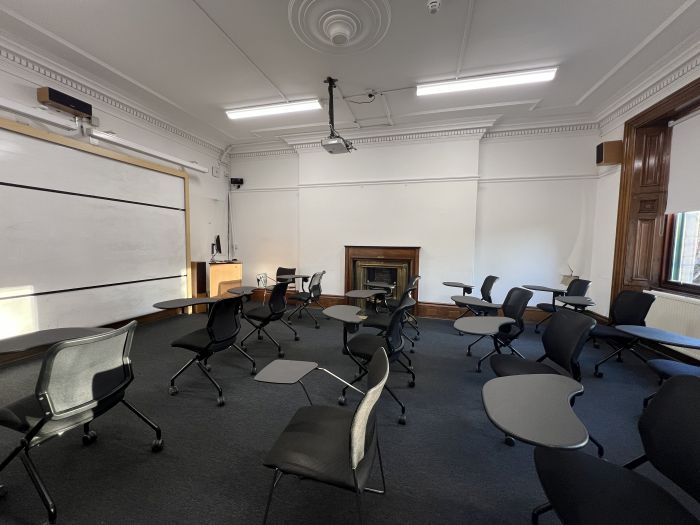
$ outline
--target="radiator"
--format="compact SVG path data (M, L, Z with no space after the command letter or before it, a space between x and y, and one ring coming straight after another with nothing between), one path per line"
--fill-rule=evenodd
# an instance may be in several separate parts
M646 319L646 325L659 328L690 336L700 338L700 299L677 295L659 291L646 291L656 297L654 302ZM673 347L676 350L700 361L700 351Z

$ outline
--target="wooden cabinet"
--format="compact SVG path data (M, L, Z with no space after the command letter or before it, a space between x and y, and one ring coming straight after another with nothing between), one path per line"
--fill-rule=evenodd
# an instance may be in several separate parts
M242 285L242 263L238 262L226 262L218 263L214 262L209 264L208 292L210 297L222 294L229 288L237 287ZM220 285L222 285L222 289L220 291Z

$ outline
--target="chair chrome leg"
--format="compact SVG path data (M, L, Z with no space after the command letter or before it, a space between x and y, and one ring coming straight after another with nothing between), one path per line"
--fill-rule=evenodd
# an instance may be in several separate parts
M601 443L597 440L595 438L592 434L589 433L589 438L592 443L597 447L597 454L599 458L603 458L605 452L604 448Z
M313 403L307 390L304 384L301 380L296 381L300 384L308 400L310 405L313 406Z
M363 513L362 512L361 496L362 492L358 485L355 471L353 469L353 475L355 488L356 504L358 515L359 524L362 525L363 522L362 517Z
M599 371L599 367L606 362L620 353L622 349L611 346L613 349L613 351L601 360L596 363L594 369L594 376L599 378L603 377L603 373Z
M257 331L259 332L259 328L255 325L252 322L248 321L253 327L253 328L241 341L241 345L244 349L245 347L245 341L252 335Z
M553 316L551 314L549 315L536 324L535 329L535 333L540 333L540 326L547 321Z
M510 349L512 354L518 355L520 358L525 359L525 357L510 344L506 344L503 346L507 346Z
M401 415L398 420L399 424L404 425L406 424L406 414L405 416L406 409L405 405L404 405L389 387L385 385L384 390L388 392L392 397L399 405L401 408Z
M242 355L247 359L249 360L252 365L251 375L255 375L257 371L255 359L246 352L240 347L234 343L232 346L235 349Z
M485 337L487 336L483 335L476 340L467 346L467 356L471 357L470 356L472 355L472 350L471 352L472 346L473 346L479 342Z
M271 502L274 490L277 484L281 478L283 474L279 469L275 469L273 473L273 479L271 487L269 493L267 502L263 521L263 525L265 525L267 521L268 516Z
M197 361L197 357L195 356L182 367L175 375L171 377L170 382L170 386L169 393L174 396L177 392L177 388L175 385L175 380L188 368Z
M406 371L408 373L411 375L411 379L408 384L411 388L415 387L415 373L405 364L399 359L395 361L400 364Z
M315 328L317 329L320 328L319 322L308 307L308 305L305 305L303 309L304 313L305 312L311 317L315 324Z
M225 399L223 395L223 392L221 387L205 368L201 361L197 361L197 365L198 365L200 369L213 385L214 385L218 392L217 405L222 407L225 403Z
M651 400L657 395L657 392L655 392L653 393L645 398L644 397L643 403L643 407L646 408Z
M535 508L532 512L531 517L531 521L532 525L537 525L539 522L539 516L545 513L553 510L553 506L548 502Z
M261 327L262 332L271 340L276 347L278 351L278 357L282 358L283 356L284 358L284 353L281 346L277 340L268 333L264 327Z
M377 435L376 442L377 452L379 465L382 484L382 489L376 489L368 487L365 487L364 491L376 494L386 494L386 487L384 470L379 443L379 439Z
M4 469L26 446L23 439L21 444L14 449L5 459L0 465L0 471L4 470Z
M298 312L300 313L300 310L303 308L304 304L302 303L298 305L289 313L289 314L287 317L288 322L294 314Z
M488 353L478 360L476 372L481 372L481 363L492 355L496 353L501 353L500 349L499 342L496 336L491 336L494 344L494 348Z
M46 509L48 514L48 520L50 524L56 524L57 513L55 504L36 468L28 454L26 449L20 457L22 462Z

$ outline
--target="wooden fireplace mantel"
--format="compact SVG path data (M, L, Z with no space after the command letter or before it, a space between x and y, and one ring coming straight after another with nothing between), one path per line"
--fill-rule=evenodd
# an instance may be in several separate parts
M351 246L345 245L345 292L349 291L352 285L354 262L357 260L368 259L406 261L409 266L409 275L419 275L419 257L420 247L369 246ZM414 299L418 300L418 289L413 295Z

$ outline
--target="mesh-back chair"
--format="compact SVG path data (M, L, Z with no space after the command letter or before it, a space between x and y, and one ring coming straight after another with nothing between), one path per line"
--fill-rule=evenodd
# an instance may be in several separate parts
M348 340L344 350L358 367L358 374L349 384L354 384L368 373L367 365L377 348L382 347L386 349L388 358L390 363L396 362L401 366L404 372L410 374L411 378L408 383L409 387L415 387L415 374L408 358L404 352L404 339L402 333L402 326L405 310L411 308L415 303L414 299L408 298L391 314L391 319L389 325L382 335L377 335L361 333ZM406 424L406 407L387 385L386 390L398 404L401 408L401 414L399 418L399 424ZM339 405L344 405L346 401L346 393L349 386L345 386L338 400ZM407 359L409 363L404 363L401 358Z
M597 322L589 316L569 310L562 309L555 312L542 337L542 341L545 353L537 361L523 360L513 355L493 355L490 360L491 367L497 376L503 376L533 374L560 374L560 371L543 362L546 358L556 364L575 380L580 381L581 375L579 357L592 329Z
M524 357L512 346L512 342L517 339L524 330L524 323L523 318L527 305L533 294L530 290L518 287L510 289L501 307L504 316L513 319L514 323L501 325L497 333L491 336L494 346L492 350L478 360L476 371L481 373L481 366L484 360L496 353L500 354L503 347L508 347L512 353L524 359ZM471 355L471 346L481 338L468 346L467 355Z
M294 280L281 277L281 276L292 275L296 275L296 268L277 267L274 279L266 273L257 275L258 285L263 288L263 303L265 302L268 292L272 292L274 285L268 285L268 281L272 281L275 283L281 283L285 282L289 284L289 288L293 289L295 285Z
M240 322L241 300L239 296L220 300L212 305L207 322L205 327L189 333L172 342L170 346L188 350L195 353L194 357L187 362L170 380L169 395L175 395L180 391L174 382L181 374L193 364L196 364L218 391L217 405L221 406L225 404L222 388L209 372L208 360L216 353L233 347L251 362L253 375L256 371L256 364L252 357L235 344L236 339L240 331L241 326Z
M254 327L243 339L241 342L242 349L246 349L245 341L256 331L258 340L263 340L262 332L274 343L277 348L279 357L284 357L284 352L278 341L271 336L266 329L267 324L278 320L291 330L294 334L294 340L298 341L299 337L295 329L283 319L287 307L286 296L286 292L289 282L282 282L275 285L272 290L268 303L264 305L243 312L243 317Z
M412 286L408 286L403 292L399 302L392 307L390 312L377 312L369 314L362 324L363 327L374 328L381 330L377 335L382 335L389 325L392 317L392 313L400 305L405 305L409 303L412 298L412 293L417 288L415 284ZM410 321L408 316L410 308L404 309L404 316L402 320L402 334L408 339L411 344L411 352L415 344L414 340L407 335L404 328ZM410 367L410 358L409 365Z
M23 434L19 444L0 465L1 472L18 454L37 491L48 513L48 523L56 523L57 510L53 500L29 455L32 448L77 427L83 426L83 444L88 445L96 441L97 433L90 429L90 423L119 403L123 404L155 431L156 437L151 446L153 453L162 450L163 444L160 428L124 399L125 392L134 377L129 356L136 320L121 328L97 335L60 342L52 346L44 357L34 394L18 400L0 409L0 425Z
M320 272L314 273L310 280L308 292L302 291L289 297L289 299L299 302L295 309L287 315L287 320L291 322L291 317L296 313L298 314L298 318L301 319L302 312L304 312L312 318L315 324L315 328L319 329L319 324L316 318L308 308L313 302L320 307L319 301L322 293L321 284L322 277L326 272L322 271Z
M574 278L568 285L566 291L563 295L570 296L585 296L588 291L591 281L577 278ZM551 318L554 312L558 310L554 300L557 294L553 294L552 303L539 303L536 305L538 309L548 313L546 317L537 323L535 327L535 334L540 332L540 326Z
M409 326L415 331L414 337L410 337L404 330L404 334L411 342L411 352L413 352L414 343L420 339L420 331L418 327L418 319L412 314L412 308L405 311L405 316L404 323ZM420 275L413 275L408 277L406 288L411 288L411 296L417 291L418 285L420 279ZM387 306L390 312L396 309L402 303L402 296L396 299L392 298L386 300Z
M700 454L698 446L700 439L700 378L680 376L668 380L639 419L638 428L645 454L622 467L581 452L537 447L535 451L535 463L541 483L550 503L537 508L533 513L532 522L537 523L539 515L553 508L563 524L590 525L614 524L618 525L655 525L660 523L697 525L699 520L668 492L648 477L637 473L632 470L648 461L659 471L696 500L700 502Z
M481 299L492 304L492 298L491 294L493 286L499 277L492 275L488 275L484 280L480 289ZM461 318L470 313L477 316L488 315L495 310L493 309L484 308L474 305L462 304L456 301L457 306L467 308L457 319ZM460 331L458 335L463 335Z
M274 469L272 484L270 489L263 523L266 523L274 490L282 476L287 474L328 484L355 492L360 524L362 521L361 494L365 492L381 494L385 493L385 482L376 421L376 406L388 377L389 365L384 348L376 349L367 366L367 391L354 412L344 408L318 405L299 408L264 459L264 465ZM375 457L379 461L382 489L369 488L368 484Z
M627 350L645 363L646 359L633 348L636 338L617 329L615 325L632 325L645 326L645 319L655 299L654 294L628 290L623 290L616 297L611 307L610 325L597 325L590 335L597 347L599 339L603 341L614 350L601 360L595 364L594 375L598 377L603 377L603 373L599 371L599 367L616 355L618 361L622 362L622 351Z

